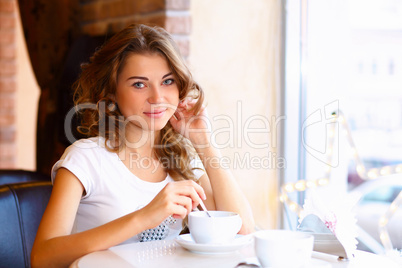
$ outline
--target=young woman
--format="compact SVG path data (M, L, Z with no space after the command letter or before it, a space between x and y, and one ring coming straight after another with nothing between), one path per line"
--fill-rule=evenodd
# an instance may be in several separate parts
M151 241L149 240L172 238L178 235L182 229L184 218L203 200L208 210L225 210L239 213L243 221L242 234L250 233L253 228L253 218L248 204L232 175L219 165L219 152L210 145L207 113L202 105L203 91L193 80L170 35L163 28L141 25L132 25L119 32L91 57L90 62L82 67L82 73L76 84L76 107L82 115L81 131L90 138L77 141L68 148L52 169L53 190L48 206L43 216L31 254L32 267L67 266L79 257L94 251L106 249L121 243Z

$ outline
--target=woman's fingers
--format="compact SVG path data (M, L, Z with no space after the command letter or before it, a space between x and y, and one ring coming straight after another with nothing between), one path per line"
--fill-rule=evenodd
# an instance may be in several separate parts
M200 200L201 199L206 200L206 196L203 188L198 184L193 181L189 180L185 180L187 181L176 182L183 184L183 194L185 193L189 194L193 201L197 201L198 204Z
M186 208L184 206L177 204L175 204L173 210L175 211L172 213L172 217L178 219L183 219L187 216L188 212Z
M180 120L184 118L184 117L183 113L184 109L180 107L178 107L175 112L174 115L177 119L178 120Z
M188 110L190 109L196 104L198 100L190 98L187 98L183 99L180 103L179 101L178 107L181 108L185 108L183 109Z
M191 212L191 210L198 206L198 205L201 201L201 197L200 194L202 195L202 193L199 193L193 188L194 187L188 186L185 192L180 193L181 195L186 197L189 199L190 203L189 211L187 212Z
M178 197L171 201L184 206L185 206L189 213L193 209L200 203L201 199L206 199L205 193L202 187L193 181L187 180L188 181L173 182L169 183L166 188L167 192L173 192L173 196Z
M161 192L144 208L146 213L150 213L148 218L151 219L152 225L158 224L170 215L172 215L176 218L183 218L187 215L200 203L201 199L205 199L206 197L205 193L202 187L193 181L189 180L174 182L169 182Z
M179 207L186 209L183 211L184 210L179 209L184 213L184 216L188 214L192 211L193 207L193 203L192 199L186 196L177 196L176 203L176 205L181 206ZM179 213L175 212L174 214L181 214Z

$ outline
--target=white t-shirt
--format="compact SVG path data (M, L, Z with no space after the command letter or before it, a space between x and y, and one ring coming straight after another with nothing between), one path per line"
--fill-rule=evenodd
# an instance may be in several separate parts
M79 140L67 148L59 161L55 163L52 169L52 181L53 183L57 170L61 167L66 168L76 176L81 182L85 190L85 194L81 199L78 209L73 228L72 233L81 232L99 226L137 210L145 206L165 187L167 183L174 180L168 175L163 181L154 183L142 180L133 174L120 159L116 153L110 152L104 147L105 139L101 137L92 138ZM182 220L169 217L162 224L155 228L142 232L124 242L142 242L154 240L159 240L167 238L172 238L178 235L182 229ZM198 179L204 173L197 169L193 171ZM200 161L193 161L191 165L200 167Z

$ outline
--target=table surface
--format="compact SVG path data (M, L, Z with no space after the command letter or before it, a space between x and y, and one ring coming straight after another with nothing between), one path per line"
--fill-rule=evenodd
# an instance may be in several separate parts
M107 250L95 252L78 259L69 268L90 268L95 267L99 268L108 267L117 267L121 268L138 267L145 268L149 267L168 268L172 267L179 268L185 267L198 268L212 268L216 267L223 268L233 268L241 262L258 263L254 250L253 242L239 250L230 253L220 254L201 254L191 252L183 248L173 240L158 241L128 244L116 246ZM391 268L396 267L401 268L398 264L385 257L362 251L357 251L354 258L347 261L339 261L336 256L321 253L317 252L313 252L311 267L346 267L350 268L355 267L384 267Z

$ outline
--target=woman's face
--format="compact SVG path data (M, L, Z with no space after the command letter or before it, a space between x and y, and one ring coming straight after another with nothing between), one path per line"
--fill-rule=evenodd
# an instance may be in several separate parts
M174 113L179 102L179 90L174 77L165 58L158 54L135 54L133 53L126 58L126 62L117 78L116 100L121 113L122 113L131 126L145 130L155 131L160 130L165 126Z

